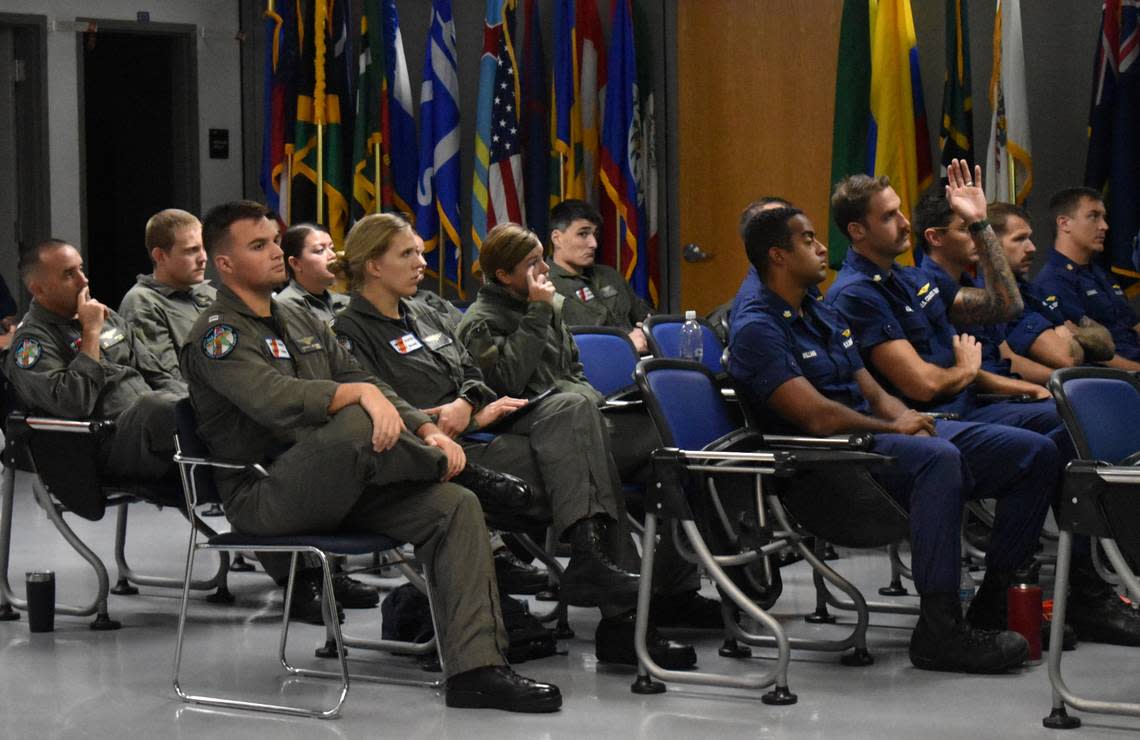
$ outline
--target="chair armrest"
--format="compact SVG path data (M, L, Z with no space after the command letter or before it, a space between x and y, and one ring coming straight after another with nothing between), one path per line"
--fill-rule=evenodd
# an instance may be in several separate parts
M8 416L9 429L14 429L21 426L34 431L92 434L110 431L115 427L115 421L107 419L76 419L42 416L27 415L19 412L14 412Z
M821 437L802 435L781 435L763 434L763 440L766 445L776 448L798 448L866 451L870 449L874 441L874 435L870 433L853 433Z
M259 478L269 478L267 470L259 463L247 463L238 461L215 458L194 457L180 453L175 453L173 460L180 465L198 467L207 467L225 470L240 470L256 472Z

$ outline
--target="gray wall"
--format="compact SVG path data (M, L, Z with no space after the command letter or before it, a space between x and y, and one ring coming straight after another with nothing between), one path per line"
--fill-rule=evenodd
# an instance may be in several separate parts
M1102 8L1099 0L1022 0L1021 6L1034 181L1027 203L1031 215L1035 242L1039 250L1035 269L1051 249L1051 226L1046 212L1049 195L1064 187L1082 183L1087 149L1087 128L1095 52ZM945 3L937 0L913 0L912 4L919 48L924 94L935 163L939 158L938 143L945 64ZM988 144L991 109L988 91L993 56L992 43L995 0L969 0L969 12L975 153L983 167Z

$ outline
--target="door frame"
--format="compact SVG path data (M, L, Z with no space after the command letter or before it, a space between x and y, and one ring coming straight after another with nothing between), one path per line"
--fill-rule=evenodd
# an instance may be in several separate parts
M50 235L51 224L49 135L47 67L47 16L0 12L0 25L13 29L14 54L24 61L24 80L15 89L16 146L21 155L22 166L18 168L15 186L19 216L16 229L16 249L21 253ZM29 296L18 278L10 289L22 312L28 306Z
M76 18L76 25L94 26L96 35L101 31L130 34L168 36L175 41L173 62L174 76L183 83L184 94L173 96L174 104L173 114L175 131L184 133L183 140L179 142L177 132L172 145L181 149L174 157L176 171L171 174L177 199L185 204L185 209L192 213L201 212L201 198L198 79L197 43L200 29L192 24L142 22L84 17ZM84 46L88 29L76 31L76 43L80 209L80 230L85 254L88 248L86 107Z

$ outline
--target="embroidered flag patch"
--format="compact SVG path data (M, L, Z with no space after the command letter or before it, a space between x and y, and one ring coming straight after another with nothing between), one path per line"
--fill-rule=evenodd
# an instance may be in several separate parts
M238 331L227 324L221 324L210 329L204 336L202 340L202 348L205 355L212 359L221 359L230 353L236 346L238 339Z
M266 337L265 342L271 355L277 359L292 359L289 351L284 341L274 337Z
M408 333L399 338L390 341L389 343L399 354L404 355L421 348L423 346L418 338L413 333Z
M575 293L578 298L584 302L587 302L591 300L595 297L589 286L578 289Z
M14 350L16 365L22 369L30 369L38 362L42 355L42 346L39 341L32 338L23 338L16 346Z

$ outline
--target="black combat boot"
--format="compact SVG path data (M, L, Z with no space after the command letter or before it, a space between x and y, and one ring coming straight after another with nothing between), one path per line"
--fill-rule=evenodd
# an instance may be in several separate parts
M604 549L605 535L604 521L597 517L580 520L570 530L571 557L560 583L561 595L572 606L631 605L635 603L640 579L638 574L626 571L613 562Z
M921 594L920 616L912 635L909 651L912 664L919 669L972 673L1001 673L1018 666L1027 659L1029 652L1028 642L1018 633L1001 630L989 630L972 627L962 617L957 593Z
M1071 586L1066 609L1066 624L1072 626L1080 640L1127 646L1140 646L1140 612L1123 601L1112 586L1103 581L1097 573L1090 556L1074 555L1070 571L1071 577Z

